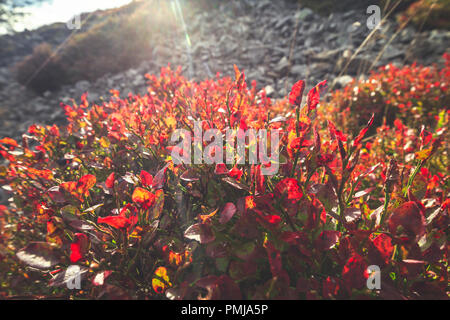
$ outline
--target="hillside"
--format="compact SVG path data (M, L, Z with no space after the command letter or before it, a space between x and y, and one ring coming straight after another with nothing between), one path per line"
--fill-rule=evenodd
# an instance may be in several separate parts
M121 8L82 14L82 29L68 32L66 25L60 23L0 38L0 284L0 299L125 300L348 300L387 299L404 300L449 299L448 256L450 189L449 169L450 59L447 0L376 1L380 8L367 1L331 1L209 0L161 1L135 1ZM368 9L380 10L380 22Z

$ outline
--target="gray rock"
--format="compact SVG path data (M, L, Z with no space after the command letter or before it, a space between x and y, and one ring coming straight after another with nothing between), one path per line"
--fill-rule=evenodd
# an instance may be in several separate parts
M314 46L313 45L315 40L316 39L312 37L308 37L305 41L305 46L308 47Z
M91 84L89 81L83 80L84 81L79 81L76 83L74 88L69 91L73 93L72 97L73 96L75 99L79 99L81 96L81 95L89 91Z
M415 32L414 32L413 28L409 27L408 27L401 31L399 37L401 42L404 43L410 43L412 40Z
M306 77L306 76L308 72L308 68L307 66L302 64L303 65L296 65L292 66L291 71L290 73L298 77Z
M361 23L359 21L355 21L355 22L351 24L351 25L347 27L347 32L350 33L355 33L361 30L362 28Z
M137 76L138 75L138 71L135 69L129 69L125 74L125 76L129 78L133 78Z
M328 62L335 61L339 55L342 51L343 50L339 48L339 49L330 50L326 50L313 55L312 58L313 61L322 62Z
M346 49L337 61L336 66L336 70L339 72L345 72L351 75L355 75L359 73L369 67L371 63L370 59L360 55L358 55L352 58L353 53L352 50Z
M266 94L268 97L272 97L275 92L275 89L270 85L268 85L264 87L264 89L266 93Z
M405 55L404 51L398 49L392 46L387 46L383 54L383 58L387 59L388 61L389 62L397 58L403 58Z
M335 88L339 89L344 87L353 80L353 77L352 77L348 75L344 75L339 77L338 77L334 79L333 84Z
M136 75L132 81L133 86L139 86L145 84L145 79L143 75L141 74L137 74L139 75Z
M331 64L327 62L316 62L318 63L313 63L310 68L311 72L315 73L314 74L322 76L333 71L333 68Z
M411 63L417 60L422 61L429 62L433 62L437 59L435 57L442 55L448 47L448 42L450 38L446 37L446 33L441 33L435 30L428 36L425 32L417 36L411 43L409 50L406 51L406 60Z
M284 26L288 26L292 28L293 24L293 17L289 16L283 18L278 20L274 27L275 29L279 29Z
M88 96L88 101L92 103L92 102L96 102L99 101L100 97L100 96L97 92L89 91Z
M280 75L286 73L288 70L289 66L289 62L287 57L285 55L277 64L274 69L275 72Z
M272 5L272 3L268 0L260 0L262 1L258 1L258 3L256 7L256 10L263 11L271 7Z

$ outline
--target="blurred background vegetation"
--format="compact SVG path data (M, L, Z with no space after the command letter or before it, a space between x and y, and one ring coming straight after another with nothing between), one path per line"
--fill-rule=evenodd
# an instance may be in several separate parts
M128 5L117 9L106 10L83 16L82 21L92 25L77 32L60 48L44 43L35 48L34 52L25 58L14 67L17 80L22 84L39 93L56 89L61 85L74 83L80 80L94 80L108 73L117 73L135 66L144 60L151 58L152 46L151 36L161 30L176 26L176 22L169 20L174 14L165 14L171 10L169 1L135 1ZM450 25L450 0L403 0L399 1L391 0L362 0L358 1L350 0L335 1L331 0L291 0L298 3L302 6L308 7L324 15L357 7L365 8L371 4L379 4L384 13L392 11L399 23L409 20L420 30L438 28L448 29ZM202 6L206 9L215 4L216 0L198 0L197 4ZM13 8L9 7L9 15L14 12ZM153 5L157 3L157 11Z

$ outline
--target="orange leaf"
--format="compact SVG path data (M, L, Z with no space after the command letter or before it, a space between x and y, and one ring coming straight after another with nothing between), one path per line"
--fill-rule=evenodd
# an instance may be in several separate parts
M92 188L96 183L96 177L93 175L89 174L84 176L79 179L76 186L77 192L86 196L88 195L88 190Z
M430 148L422 150L416 153L416 158L420 160L423 160L428 159L432 152L432 147L430 147Z
M125 217L121 216L109 216L105 217L100 217L96 220L99 225L100 223L107 224L113 227L118 229L122 229L127 228L130 224L130 220Z
M144 188L137 187L134 191L132 197L133 202L140 204L144 209L149 209L155 202L155 195L147 190L143 189Z
M156 271L155 270L155 275L156 277L152 279L152 286L155 292L158 293L163 293L168 287L172 285L169 280L169 278L167 274L167 269L164 267L158 267Z
M9 145L13 147L18 147L18 145L16 141L15 140L11 138L6 137L0 140L1 145L2 144Z
M210 213L205 215L201 215L199 216L201 220L203 223L208 220L215 215L218 211L218 209L215 210Z

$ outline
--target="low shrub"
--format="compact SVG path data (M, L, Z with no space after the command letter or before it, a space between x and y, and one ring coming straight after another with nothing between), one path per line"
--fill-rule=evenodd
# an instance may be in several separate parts
M398 21L402 23L410 19L413 24L417 27L423 29L450 29L450 23L448 17L450 14L450 0L421 0L415 2L408 7L405 11L398 15Z
M450 55L445 54L446 66L440 70L435 66L425 67L415 64L399 68L391 64L382 67L370 75L367 80L358 81L354 80L341 90L333 92L330 103L323 108L327 111L323 115L337 122L347 131L356 132L360 126L368 121L372 113L376 114L372 133L385 121L388 125L392 125L395 119L402 120L407 126L418 129L423 124L429 127L434 127L447 112L450 105L449 81L450 73Z
M48 90L54 90L60 87L65 81L65 72L64 67L56 55L54 55L51 45L44 43L35 48L32 55L29 56L15 66L16 78L18 82L28 87L38 93L42 93Z
M62 131L56 126L31 126L20 144L10 138L0 139L0 152L10 163L0 168L1 183L13 191L14 205L1 211L2 235L0 246L3 290L6 297L17 295L69 298L150 299L364 299L369 298L448 299L448 171L428 166L433 155L445 155L448 121L432 133L424 129L408 150L412 163L404 163L402 138L386 134L384 144L367 136L373 116L353 139L321 116L319 98L327 82L322 82L311 89L302 108L304 82L299 81L293 88L288 100L274 103L262 92L257 92L255 83L247 87L244 74L236 69L236 79L218 77L198 83L190 82L181 76L180 69L163 68L160 77L149 76L148 95L120 98L120 92L113 91L111 101L91 106L83 95L81 105L63 105L70 125ZM197 130L193 121L201 121L201 129L217 128L223 135L227 129L238 135L240 129L266 129L269 136L280 133L279 162L238 163L239 156L233 155L233 164L176 164L174 155L189 154L187 145L175 145L170 139L176 128L182 128L187 142L205 151L205 157L216 156L221 148L207 149L209 143L192 140ZM380 268L381 290L371 290L365 285L370 275L367 267L376 265ZM74 269L82 278L80 288L73 288ZM392 147L391 157L374 153L386 146ZM277 163L280 169L272 175L261 174ZM247 149L259 141L249 139ZM398 124L391 132L398 134Z

